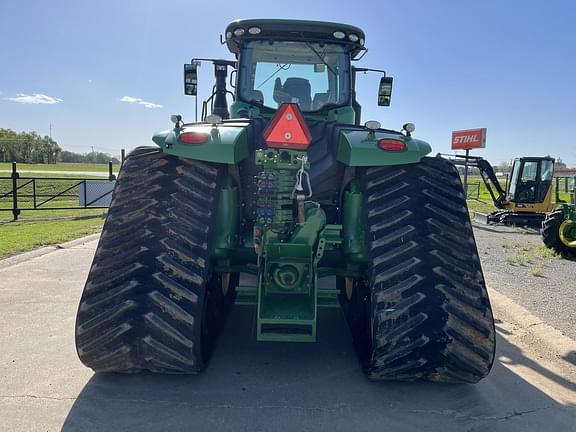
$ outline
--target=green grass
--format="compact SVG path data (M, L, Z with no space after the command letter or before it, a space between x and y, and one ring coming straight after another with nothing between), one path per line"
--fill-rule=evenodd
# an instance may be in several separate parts
M100 232L104 219L101 215L87 219L79 219L48 221L36 222L38 221L25 221L0 224L0 259L19 253L37 248L43 246L61 243L67 241L87 235Z
M535 277L544 277L544 266L541 264L534 267L530 270L530 274Z
M79 186L74 186L79 182L75 180L51 180L50 177L68 178L67 177L77 178L73 175L71 176L59 174L41 174L48 179L35 180L37 198L37 205L54 195L72 187L69 191L65 193L68 196L61 196L51 200L40 207L45 209L48 207L75 207L79 206L78 195ZM81 208L70 210L39 210L41 211L27 210L33 208L33 198L29 195L33 194L33 184L29 183L18 190L18 205L22 212L20 216L21 219L41 219L73 216L98 215L103 213L104 209L81 209ZM12 179L0 179L0 197L12 190ZM0 199L0 209L10 209L12 206L12 196L10 195ZM12 212L0 211L0 222L12 220ZM81 176L82 178L103 180L103 178L90 176ZM22 187L28 180L24 179L20 179L17 184ZM44 198L38 195L45 195Z
M81 171L104 172L108 172L108 164L75 164L71 163L59 164L36 164L18 163L17 167L19 171L29 170L52 171ZM0 170L11 170L12 167L11 163L0 163ZM113 168L114 172L118 172L118 165L114 165Z
M33 205L33 198L25 196L33 193L32 183L19 189L19 206L22 210L18 222L11 222L13 217L11 211L0 211L0 259L15 254L43 246L60 243L100 231L102 226L107 209L93 209L47 210L35 211L30 209ZM53 180L49 178L45 180L36 180L36 193L42 195L52 195L75 185L78 181L70 180ZM42 207L77 207L79 203L77 198L78 190L77 186L66 193L71 196L62 196L48 202ZM0 196L12 190L12 181L0 179ZM12 196L0 199L0 209L12 209ZM56 174L42 174L41 177L61 177L66 178L71 176ZM50 197L37 197L37 204ZM82 175L81 178L93 178L102 180L102 178ZM19 186L27 180L20 179Z
M468 176L468 182L469 194L472 196L478 184L478 196L473 199L469 199L467 202L470 215L473 216L477 212L486 213L490 213L497 210L493 203L492 199L481 178L482 177Z
M540 245L535 247L534 251L535 255L541 258L546 259L559 259L560 257L555 251L549 248L544 245Z
M525 266L534 262L534 257L529 250L523 249L506 259L506 262L511 265L520 266Z
M502 246L506 251L514 251L514 253L506 258L507 265L527 267L530 275L534 277L545 277L545 271L551 261L560 258L556 253L542 245L536 245L517 243L512 245L509 243L503 243Z

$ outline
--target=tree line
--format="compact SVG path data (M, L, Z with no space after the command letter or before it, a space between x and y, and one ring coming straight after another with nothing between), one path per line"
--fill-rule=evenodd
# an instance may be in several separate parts
M104 164L110 161L114 164L120 164L120 160L118 158L114 157L107 153L97 152L92 152L84 154L81 154L64 150L62 150L59 155L58 160L59 162L68 163L75 163L98 164Z
M36 163L53 164L58 162L71 163L107 163L111 161L116 164L119 160L106 153L94 152L83 154L62 150L55 140L47 136L42 137L35 132L16 132L12 130L0 128L0 162Z

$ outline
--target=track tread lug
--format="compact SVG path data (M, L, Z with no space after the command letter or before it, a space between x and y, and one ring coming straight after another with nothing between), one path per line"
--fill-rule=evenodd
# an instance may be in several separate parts
M220 288L211 285L210 252L211 226L218 197L218 176L221 169L199 161L191 161L164 154L158 148L137 148L128 156L118 177L111 205L78 310L76 325L76 346L81 361L97 372L135 373L146 370L158 373L198 373L205 365L209 351L205 344L212 344L218 330L212 330L208 341L203 340L204 331L201 327L206 320L223 320L225 312L212 319L213 311L206 318L202 316L213 295L206 295L207 290ZM230 294L221 301L230 301L234 298ZM213 326L220 328L223 322L218 321Z
M407 380L424 379L434 381L475 383L487 375L493 363L495 348L495 332L492 314L463 191L458 172L450 162L440 158L424 158L421 163L396 167L379 167L367 169L362 178L365 196L366 222L370 264L364 283L359 281L348 307L348 317L359 354L365 371L372 380ZM364 318L366 306L361 299L369 299L370 317ZM366 289L368 294L355 294ZM367 325L360 325L363 318L367 321Z

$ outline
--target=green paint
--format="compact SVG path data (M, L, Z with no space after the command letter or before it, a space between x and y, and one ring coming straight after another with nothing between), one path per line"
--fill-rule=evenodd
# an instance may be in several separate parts
M214 219L214 235L212 241L212 268L219 273L243 272L257 274L257 286L238 286L236 304L257 304L257 339L261 341L288 341L309 342L316 341L317 307L338 307L338 292L335 288L319 289L318 279L325 276L363 277L368 262L364 199L359 182L353 179L342 195L341 210L341 225L328 224L324 211L314 203L300 201L293 195L296 173L302 166L302 158L307 152L287 149L260 149L249 155L253 143L248 142L251 119L269 120L276 114L275 110L236 100L230 106L230 119L218 125L204 123L188 124L156 134L152 139L166 153L184 158L231 165L239 163L249 157L254 157L260 172L255 172L256 192L245 199L255 200L257 214L248 221L242 220L243 213L238 184L232 174L219 178L220 195ZM356 113L351 105L318 112L305 112L305 120L334 123L345 126L336 141L338 161L349 166L381 166L417 163L432 150L426 142L389 131L372 131L356 126ZM364 38L363 32L355 27L341 24L296 20L241 20L230 24L227 32L242 26L246 31L242 37L231 37L225 42L233 53L240 54L243 40L265 38L276 40L301 40L303 34L312 34L311 39L333 42L333 31L355 33ZM378 140L384 138L400 140L406 144L406 151L391 152L378 149ZM197 146L180 142L180 134L191 131L208 135L208 141ZM360 44L346 42L352 57L362 51ZM262 28L262 36L251 35L246 30L254 26ZM306 162L303 167L308 170L310 165ZM279 62L283 53L279 51ZM239 69L238 74L247 73Z
M227 123L219 125L217 127L205 124L193 124L185 125L181 128L174 128L173 130L160 132L153 136L153 141L162 148L165 153L181 157L197 160L230 164L235 164L248 157L248 145L246 133L246 129L247 123L242 122L236 123ZM208 141L202 144L184 144L178 139L181 132L193 132L205 133L209 135Z
M354 125L356 113L351 106L344 106L327 111L321 115L310 112L302 113L307 120L323 121ZM232 119L261 118L271 119L275 114L276 110L262 109L255 105L250 104L246 102L237 100L230 105L230 115Z
M236 100L230 106L230 116L232 119L249 118L254 118L267 117L265 113L261 113L260 107L242 101ZM272 117L275 112L269 114L268 117Z
M257 339L261 340L313 342L316 338L316 316L318 304L316 268L323 255L326 239L321 233L325 232L326 216L323 210L312 203L301 202L304 218L302 223L294 219L293 207L294 201L293 191L296 173L302 166L305 152L285 149L268 149L256 151L255 161L263 170L256 179L259 189L257 204L259 211L254 229L254 242L259 258L259 270L257 297ZM304 167L309 168L308 164L304 162Z
M316 340L317 312L318 307L338 307L337 293L335 289L319 289L317 269L327 248L333 248L341 244L341 225L326 225L326 217L323 210L311 204L306 209L306 222L300 226L288 242L267 244L266 249L264 269L260 275L257 293L258 310L257 325L257 340L272 341L312 342ZM249 290L245 287L241 290L244 301L249 301ZM289 328L291 332L281 331Z
M418 162L431 151L430 145L426 142L402 135L386 132L372 131L353 129L355 130L343 130L340 135L340 139L338 144L337 159L344 164L351 166L379 166L396 165L414 163ZM401 152L393 152L381 150L378 146L378 141L385 138L404 141L407 147L405 151Z
M360 186L358 180L353 180L344 194L343 201L343 228L342 232L343 242L343 252L347 263L362 264L366 264L368 257L367 252L368 248L366 242L364 211L363 196L360 190Z
M229 175L225 175L222 180L219 200L214 227L214 236L212 242L212 256L219 258L228 258L233 252L238 244L239 216L239 211L240 207L238 197L238 189L235 183Z

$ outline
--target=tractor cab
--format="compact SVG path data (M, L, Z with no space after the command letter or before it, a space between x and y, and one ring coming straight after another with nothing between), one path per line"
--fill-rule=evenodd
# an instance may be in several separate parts
M514 160L507 192L507 201L517 204L545 204L550 202L555 159L548 157L527 157L523 158L517 158Z
M203 106L202 119L209 113L207 103L211 104L212 112L224 118L237 118L272 117L283 103L297 104L307 119L338 121L345 124L360 124L361 108L355 97L354 86L356 73L373 71L382 74L378 95L378 105L386 107L390 104L392 81L382 70L352 67L352 61L359 60L366 51L364 32L357 27L335 23L294 20L260 19L236 20L226 28L224 42L237 61L195 59L185 66L185 94L196 95L197 87L197 68L201 61L210 60L215 66L216 83L213 93ZM234 70L231 78L235 80L234 92L228 91L226 81L229 66ZM233 103L228 111L226 94L233 96Z
M253 40L245 43L239 62L240 71L238 77L237 100L269 110L275 110L283 103L296 103L304 113L349 106L351 94L350 81L350 61L348 49L338 44L323 44L306 42ZM279 62L279 52L286 53Z

